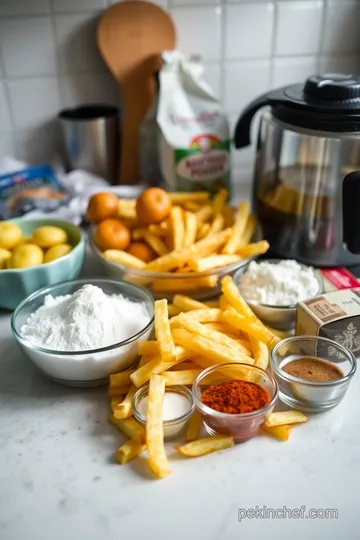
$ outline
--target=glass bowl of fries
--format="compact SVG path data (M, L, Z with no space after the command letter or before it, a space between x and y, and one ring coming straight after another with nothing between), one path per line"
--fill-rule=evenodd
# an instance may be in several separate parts
M68 386L95 386L107 383L110 374L127 369L135 364L138 356L138 343L149 339L154 323L154 300L146 290L135 285L105 278L93 278L67 281L48 287L42 288L31 295L20 304L13 313L11 320L11 327L14 338L22 351L38 368L50 378ZM22 335L21 329L32 313L44 304L44 299L48 295L55 297L74 293L88 283L98 287L108 295L121 295L134 302L142 303L149 315L149 322L141 331L125 340L103 348L85 351L68 351L52 350L32 344L27 338Z
M273 376L269 374L264 370L254 365L242 363L228 363L226 364L219 364L208 368L201 372L194 381L192 390L194 399L195 407L201 414L207 432L211 435L228 435L233 437L236 442L242 442L255 436L258 432L261 426L272 412L278 396L278 386L276 381ZM256 383L262 387L268 394L270 401L266 406L249 413L236 414L232 414L220 412L204 404L202 400L203 393L210 387L231 380L238 380Z
M251 260L267 251L269 244L261 238L256 226L256 219L251 213L248 201L241 202L236 209L227 204L228 192L221 188L211 201L209 192L202 191L188 193L168 192L171 205L170 214L159 223L145 224L138 219L136 208L137 200L119 200L118 213L117 217L129 231L131 241L126 250L110 249L101 250L94 240L95 232L90 230L89 239L91 248L96 258L100 260L107 275L143 286L156 298L166 298L171 301L175 294L185 294L202 301L220 294L220 279L226 275L231 275L239 268L246 267ZM148 262L134 256L132 250L134 243L140 243L152 257Z

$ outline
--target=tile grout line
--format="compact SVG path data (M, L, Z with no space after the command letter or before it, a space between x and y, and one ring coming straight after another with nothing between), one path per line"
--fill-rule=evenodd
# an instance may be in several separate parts
M272 27L272 35L270 51L270 67L269 72L268 89L272 88L274 80L274 61L276 56L275 53L276 37L278 26L278 11L277 2L272 1L273 8Z
M219 61L220 67L219 71L220 77L219 94L219 98L221 106L224 107L225 97L225 63L226 61L225 56L225 52L226 18L226 11L225 0L218 0L215 8L219 10L220 22L220 52Z
M323 0L322 15L322 16L319 41L317 55L317 72L320 72L320 63L321 59L324 55L324 42L325 32L326 24L325 26L328 6L328 4L327 0Z

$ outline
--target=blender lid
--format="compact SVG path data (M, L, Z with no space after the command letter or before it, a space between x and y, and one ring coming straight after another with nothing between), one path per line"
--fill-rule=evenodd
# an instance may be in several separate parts
M243 112L238 121L235 132L235 146L239 148L250 145L250 128L252 119L257 110L265 106L270 106L274 117L288 124L310 130L342 133L347 132L360 133L360 75L333 73L326 73L310 76L304 83L287 86L264 94L249 104Z

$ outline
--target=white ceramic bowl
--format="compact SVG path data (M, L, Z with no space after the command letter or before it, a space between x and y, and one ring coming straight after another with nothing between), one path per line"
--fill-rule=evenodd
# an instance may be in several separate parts
M44 288L32 294L17 307L12 316L11 327L13 335L24 354L46 375L60 383L72 386L94 386L107 383L109 374L124 370L135 364L137 357L137 348L138 342L147 340L152 332L154 320L154 301L151 295L144 289L134 284L106 279L96 279L68 281ZM144 303L149 315L149 323L139 332L126 340L104 348L94 350L75 352L51 350L33 345L21 335L21 329L31 314L43 305L45 296L49 294L55 297L68 294L72 294L86 284L91 284L101 288L106 295L120 294L133 301Z

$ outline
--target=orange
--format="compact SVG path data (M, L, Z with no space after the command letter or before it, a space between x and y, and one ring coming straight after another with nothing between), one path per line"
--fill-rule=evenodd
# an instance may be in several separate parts
M172 204L171 200L167 192L159 188L150 188L145 190L138 199L136 205L136 211L138 219L142 222L148 224L158 224L170 215Z
M96 228L94 238L97 245L101 250L111 249L126 250L130 243L131 236L128 228L118 219L105 219L98 224Z
M156 253L152 250L150 246L144 242L133 242L128 249L128 253L138 258L147 263L151 261L157 257Z
M104 219L116 217L118 212L118 198L112 193L95 193L89 200L87 209L86 214L89 221L93 223L98 223Z

